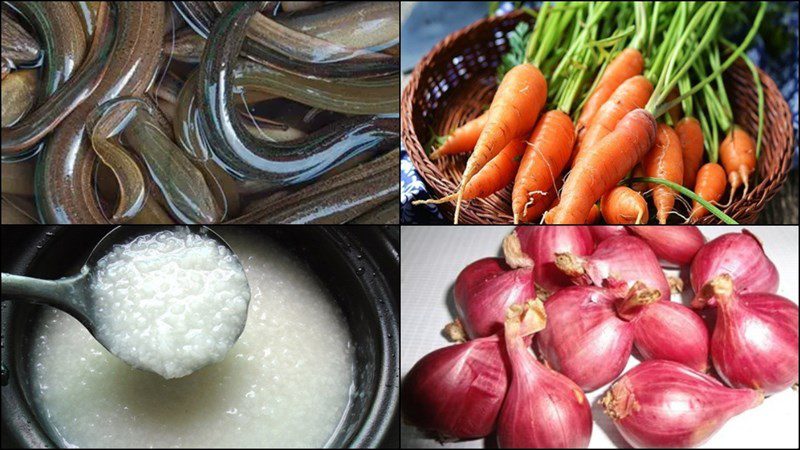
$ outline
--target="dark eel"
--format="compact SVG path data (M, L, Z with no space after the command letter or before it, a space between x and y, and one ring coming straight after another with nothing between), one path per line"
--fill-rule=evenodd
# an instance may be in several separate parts
M84 131L87 118L96 106L118 97L127 96L142 96L151 83L159 67L165 22L165 6L163 2L114 2L119 11L119 33L105 73L99 86L86 101L73 111L49 137L47 146L39 155L36 177L37 202L43 221L50 223L104 223L108 221L97 205L93 182L93 172L97 160Z
M355 219L381 205L394 200L396 209L399 186L398 176L399 152L394 150L374 159L283 196L274 196L258 201L244 214L228 223L278 223L282 224L317 223L345 223Z
M312 76L320 78L357 78L381 76L396 74L399 66L399 58L395 56L372 52L362 49L347 48L291 29L270 18L259 14L255 20L241 49L244 56L258 63L302 76ZM177 10L195 32L208 39L213 24L220 18L220 14L215 7L214 2L188 1L180 2L175 1L175 5ZM270 2L257 2L260 6L254 9L261 10Z
M39 42L30 35L6 10L6 6L2 6L2 27L1 31L2 41L2 50L1 57L5 60L11 61L17 67L30 64L34 64L40 59L40 47Z
M68 2L42 2L21 1L8 3L14 8L33 26L43 44L45 61L44 66L43 99L51 96L68 80L81 64L86 50L86 39L80 18L72 5Z
M24 158L32 152L32 146L53 130L90 96L100 83L107 68L114 45L117 22L117 6L111 2L104 2L107 6L100 8L97 24L98 29L94 36L90 51L78 72L58 89L60 83L49 80L44 88L48 94L45 102L31 112L20 122L9 128L4 128L2 134L2 157L4 161ZM35 14L41 27L60 17L73 15L78 22L77 29L74 25L64 29L72 33L78 33L82 40L84 35L83 28L73 7L67 3L57 7L52 4L46 7L31 5L26 2L20 6L22 13ZM54 39L65 39L61 32L55 36L50 36L46 39L47 63L49 69L51 60L61 61L64 57L50 54L64 50L54 50L61 47L50 41ZM66 5L67 10L56 13L44 13ZM56 81L60 80L60 76L55 76ZM59 90L50 92L54 87ZM48 29L44 27L42 32Z
M33 105L36 97L37 79L36 71L32 69L26 69L24 70L17 70L2 81L2 111L0 119L0 124L4 127L11 126L23 117L30 109Z
M313 180L327 171L356 157L371 153L378 154L395 146L399 135L399 124L396 116L350 117L325 127L304 139L277 143L260 141L251 135L241 123L231 99L234 78L232 72L243 41L250 17L261 9L262 4L255 2L243 2L236 5L217 21L211 33L199 68L198 89L201 135L219 165L237 179L258 180L275 187L293 185Z
M372 51L381 51L399 44L399 8L396 2L345 2L343 3L332 3L297 13L278 16L275 20L290 28L345 47L368 49Z

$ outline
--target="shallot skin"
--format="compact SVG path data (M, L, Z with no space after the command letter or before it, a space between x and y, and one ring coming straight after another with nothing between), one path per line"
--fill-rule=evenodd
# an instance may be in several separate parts
M590 256L584 257L568 253L558 255L556 265L563 271L571 276L576 283L602 286L609 279L626 282L630 285L636 282L640 282L650 289L657 289L660 294L660 300L670 301L670 286L654 252L650 248L644 240L634 236L621 235L609 238L601 242Z
M629 233L625 227L621 225L597 225L590 227L590 231L595 241L596 245L605 240L612 237L624 235L628 235Z
M475 439L489 435L493 430L508 387L507 362L505 351L502 347L502 339L498 334L446 347L430 353L417 362L406 376L401 391L403 416L409 424L436 434L441 440Z
M470 339L488 336L502 330L507 308L513 304L519 304L536 297L532 268L511 269L502 258L485 258L472 263L462 270L455 282L454 293L455 304L460 322Z
M713 306L715 300L709 290L709 283L720 275L727 274L732 277L735 289L740 293L756 292L777 293L779 278L778 272L775 266L766 255L758 239L746 230L740 233L730 233L722 235L709 242L700 249L695 256L690 269L691 284L695 294L695 298L692 303L693 307L700 308L708 304Z
M594 248L594 240L588 226L519 226L503 240L503 248L507 263L512 267L533 267L536 284L548 292L552 292L572 284L569 278L555 266L556 254L568 252L578 256L590 255Z
M507 395L498 419L497 431L498 443L501 448L586 448L589 444L593 425L590 404L582 390L570 379L540 364L529 350L527 342L521 337L519 320L510 317L506 322L505 340L507 352L511 366L511 376ZM541 302L537 300L535 309L528 314L536 314L539 321L544 325L545 315Z
M686 225L684 226L654 227L650 226L626 226L628 230L646 241L656 255L660 259L679 266L687 265L691 263L695 255L705 243L705 238L696 226Z
M536 335L536 340L540 354L545 364L566 376L587 392L600 388L621 374L629 360L633 343L633 323L620 319L615 312L614 306L615 298L608 289L591 286L576 286L560 290L548 299L545 306L548 316L548 326Z
M621 377L611 388L601 402L625 440L635 448L672 448L695 447L703 444L731 418L760 404L764 400L761 392L749 389L731 389L709 376L692 370L678 363L659 360L650 360L642 363Z
M798 305L778 295L763 293L755 293L739 295L734 293L729 296L718 296L718 309L717 320L711 342L711 354L714 365L721 378L729 385L735 387L758 389L769 395L782 391L798 383Z
M681 304L672 302L658 301L643 309L634 319L634 344L644 359L661 359L679 362L697 371L706 372L709 366L709 332L703 319L692 310Z

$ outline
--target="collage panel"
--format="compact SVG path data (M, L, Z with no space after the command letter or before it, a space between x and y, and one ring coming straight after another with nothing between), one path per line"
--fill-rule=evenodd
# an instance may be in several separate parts
M399 182L400 2L165 2L161 1L65 2L14 1L2 3L2 224L345 224L398 224Z
M3 448L399 448L399 234L397 228L370 226L72 226L2 226L2 354Z
M798 137L797 5L771 2L619 2L402 2L407 15L401 29L402 97L401 223L408 224L701 224L798 224Z
M519 226L403 226L401 240L401 447L406 448L790 448L798 444L798 228L794 226Z

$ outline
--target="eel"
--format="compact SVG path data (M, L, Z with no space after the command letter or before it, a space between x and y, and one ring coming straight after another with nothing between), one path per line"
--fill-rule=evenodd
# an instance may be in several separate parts
M23 70L18 70L12 73L2 81L2 111L0 114L0 123L3 128L11 126L18 121L32 108L35 101L37 85L38 80L36 71L32 69L27 69Z
M398 173L399 153L395 150L374 159L320 181L301 188L284 196L273 196L256 202L241 216L226 223L345 223L358 218L380 205L392 201L398 206L399 190Z
M86 39L81 20L74 8L69 2L41 2L19 1L9 3L11 7L17 10L33 27L43 43L44 59L44 76L42 100L54 94L71 77L82 63L86 49Z
M125 96L142 96L150 85L159 67L164 31L165 4L161 2L119 2L114 4L118 9L120 27L114 50L109 57L108 69L102 78L101 82L88 99L71 113L51 135L45 148L38 156L36 179L37 202L42 218L49 223L106 223L107 221L97 203L93 186L93 172L97 159L84 133L87 118L95 107L115 98Z
M248 38L243 42L242 51L244 56L258 63L298 75L328 78L364 78L396 74L399 67L399 58L395 56L371 52L367 50L347 48L291 29L262 14L258 14L248 32ZM208 40L212 27L222 16L218 11L215 2L185 1L174 3L178 11L194 31ZM254 10L261 11L269 2L255 2ZM234 8L248 2L234 2Z
M53 130L90 96L100 83L111 61L110 57L115 43L117 20L117 6L111 2L103 2L104 7L99 8L97 27L89 54L78 72L56 91L50 93L44 103L31 112L20 122L11 127L2 129L2 160L16 160L30 155L33 150L32 146ZM51 5L47 7L26 6L21 10L33 13L35 11L44 12L56 7ZM82 26L79 22L77 32L72 26L69 29L83 36ZM77 18L77 14L71 5L66 4L69 12ZM45 88L48 92L54 86L46 84ZM54 48L52 44L47 44L46 49ZM49 50L47 60L51 59ZM54 17L60 17L60 13Z
M273 187L289 186L310 181L330 170L359 156L384 152L396 144L399 134L399 122L396 115L345 118L321 129L301 140L274 143L261 141L249 134L235 112L235 106L231 100L233 84L231 73L245 37L249 20L263 6L258 2L243 2L237 4L217 21L210 35L199 69L197 86L198 90L200 135L216 162L236 179L258 180Z
M399 43L399 9L396 3L390 2L348 2L341 4L330 4L298 13L275 17L276 21L290 28L345 47L367 49L374 51L380 51L395 46Z
M7 12L4 5L1 12L2 23L1 34L2 41L1 54L2 59L11 61L15 67L34 64L39 60L41 53L41 48L38 41Z

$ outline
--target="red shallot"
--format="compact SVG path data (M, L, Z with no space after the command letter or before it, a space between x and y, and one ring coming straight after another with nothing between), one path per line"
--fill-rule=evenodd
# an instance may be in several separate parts
M531 320L544 326L546 320L542 302L537 300L531 303L527 312L519 304L510 308L505 330L506 349L511 366L510 382L506 398L498 419L497 432L499 446L505 448L588 448L592 430L592 417L589 402L581 389L568 378L540 364L530 352L522 334L522 321Z
M762 390L768 396L798 383L798 305L780 296L769 293L753 293L741 294L735 291L732 276L723 273L711 282L714 296L717 300L717 318L711 341L711 357L720 376L729 386Z
M731 389L708 375L695 371L675 362L653 360L644 362L624 375L614 384L601 402L617 428L628 443L637 448L665 448L694 447L703 444L731 418L762 403L764 397L760 392L749 389Z
M560 290L549 298L545 307L548 318L548 326L535 337L543 361L550 367L565 375L586 391L592 391L612 381L623 371L630 357L633 343L633 324L618 317L613 304L619 295L625 295L618 290L591 286L575 286Z
M720 236L704 245L697 253L692 263L690 273L691 282L695 295L692 306L696 308L701 308L708 304L713 306L716 301L711 283L718 276L726 274L732 278L734 289L739 293L757 292L772 293L777 292L779 277L776 267L769 259L764 252L761 244L755 236L746 229L739 233L730 233Z
M628 235L629 233L624 226L620 225L600 225L589 227L590 231L595 241L595 244L598 244L604 240L613 237L623 235Z
M680 266L687 265L691 263L694 256L705 243L705 238L697 227L689 225L685 226L654 227L648 226L628 226L627 229L644 240L649 245L659 259Z
M472 263L462 270L455 283L454 292L455 304L460 322L471 339L488 336L502 330L506 311L511 304L519 304L536 297L532 268L511 269L502 258L485 258Z
M557 253L568 253L578 256L590 255L594 247L594 241L587 226L561 226L557 227L543 226L519 226L503 240L503 249L507 263L512 267L534 267L534 275L537 285L549 292L553 292L561 288L572 284L568 278L554 264Z
M592 391L610 382L624 370L634 345L644 359L667 359L683 363L697 370L705 371L708 367L708 331L702 318L682 304L660 301L658 291L649 290L641 283L635 283L631 289L619 282L612 282L609 287L581 286L563 289L549 298L546 304L549 326L537 335L537 343L540 355L547 365L570 378L586 391Z
M601 287L607 279L613 279L624 282L631 286L636 282L643 282L648 288L658 290L661 295L660 299L666 301L670 300L670 287L666 277L658 262L656 255L644 241L637 237L624 235L606 239L598 244L594 252L589 256L583 256L568 252L557 253L555 265L576 282L582 284L594 284Z
M406 377L401 392L404 418L412 425L435 434L442 440L472 439L487 436L494 430L497 417L505 397L508 384L507 373L507 360L499 334L445 347L430 353L417 362Z

